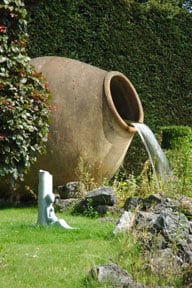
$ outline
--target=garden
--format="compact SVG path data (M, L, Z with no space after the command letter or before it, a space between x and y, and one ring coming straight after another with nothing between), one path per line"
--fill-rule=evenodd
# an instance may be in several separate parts
M0 189L0 286L5 287L72 287L164 287L189 288L192 284L192 171L191 58L192 16L188 7L190 1L181 1L183 6L176 1L171 4L167 1L124 1L91 1L39 1L3 0L0 7ZM38 192L27 185L26 178L31 168L46 152L46 146L50 139L50 125L52 117L58 112L56 106L52 104L52 95L47 79L29 64L32 57L54 55L79 60L109 71L118 70L128 75L139 93L143 107L145 117L144 121L153 131L158 143L170 164L164 180L158 174L158 159L154 157L154 168L149 159L149 155L138 132L134 137L122 164L111 179L103 178L99 185L91 173L92 168L81 156L76 172L78 182L85 188L78 190L75 201L70 205L61 209L62 197L55 189L56 200L53 204L57 218L64 219L73 229L65 229L51 225L37 225L38 209ZM89 195L94 189L111 189L115 200L112 208L106 205L104 213L97 209ZM116 265L119 270L107 275L103 281L99 275L102 265ZM83 212L76 211L76 205L83 200L86 204ZM125 220L127 226L117 233L113 231ZM117 272L118 276L116 280L111 276ZM121 279L120 271L125 277ZM22 189L24 183L26 190Z

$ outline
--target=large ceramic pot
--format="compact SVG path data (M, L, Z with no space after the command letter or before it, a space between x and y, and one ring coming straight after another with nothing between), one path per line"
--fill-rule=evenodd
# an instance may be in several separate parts
M44 157L39 157L38 161L29 174L30 179L32 174L38 176L38 169L48 170L53 175L54 185L61 185L70 181L78 180L78 167L82 161L89 170L89 172L96 182L100 182L104 178L111 178L119 167L123 160L136 129L130 126L128 122L143 122L143 109L136 91L131 83L124 75L119 72L108 72L85 63L75 60L59 57L40 57L32 60L31 64L35 67L36 71L41 72L47 80L52 94L52 104L56 106L56 112L53 112L50 128L50 136L47 145L47 153Z

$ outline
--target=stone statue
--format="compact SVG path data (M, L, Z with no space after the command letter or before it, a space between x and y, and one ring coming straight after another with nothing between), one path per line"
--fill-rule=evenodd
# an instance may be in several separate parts
M58 219L55 213L53 205L55 198L55 197L52 191L53 187L53 179L52 175L48 172L43 170L39 170L39 176L38 197L38 216L37 225L42 225L46 226L50 225L59 226L68 229L74 229L68 225L65 220L61 219Z

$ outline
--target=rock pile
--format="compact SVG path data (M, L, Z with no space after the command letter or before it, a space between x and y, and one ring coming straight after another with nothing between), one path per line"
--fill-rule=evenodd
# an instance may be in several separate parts
M154 259L151 259L152 263L150 264L159 269L163 258L167 260L172 255L176 264L184 268L192 264L192 200L186 197L179 200L170 199L168 198L164 199L156 195L152 195L146 198L128 198L125 203L124 207L125 211L119 220L113 232L115 233L122 232L126 232L131 229L135 229L138 231L145 231L148 235L147 240L144 244L146 248L151 250L154 246L158 249L158 261Z
M165 198L160 195L151 195L145 198L133 197L129 197L125 202L123 209L117 209L116 204L115 193L111 187L101 187L88 192L83 198L79 199L78 191L79 187L79 183L71 183L64 187L60 187L60 196L66 198L58 200L58 204L62 207L66 201L76 200L75 211L79 213L83 213L91 207L100 215L104 215L113 208L122 214L113 231L114 234L121 233L132 233L136 232L138 236L143 243L143 249L149 252L150 256L146 267L159 275L163 275L183 273L183 287L192 288L192 199L184 196L180 199ZM129 273L113 263L103 265L92 268L90 273L95 276L99 282L106 282L106 280L113 284L109 287L133 288L146 288L148 287L140 283L135 283ZM159 286L153 286L156 288Z
M61 211L63 209L67 208L69 205L74 204L74 212L82 214L86 213L88 210L92 209L100 215L102 215L106 214L109 209L110 211L110 208L115 206L116 202L115 194L113 189L110 187L100 187L92 190L85 193L83 186L78 183L80 182L70 182L65 185L57 187L56 193L56 202L55 204L57 208ZM80 196L85 195L84 198Z
M170 273L174 274L183 273L183 287L192 287L191 274L192 276L192 198L183 197L178 200L167 198L165 199L158 195L152 195L144 199L135 197L131 197L126 200L124 207L125 211L117 223L113 232L114 234L121 233L130 233L137 230L137 235L141 235L140 239L143 243L144 250L150 254L149 261L146 265L149 268L156 274L165 276ZM133 286L125 286L129 288Z

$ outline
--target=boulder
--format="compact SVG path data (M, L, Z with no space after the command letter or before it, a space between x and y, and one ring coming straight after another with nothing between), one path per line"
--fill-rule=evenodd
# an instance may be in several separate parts
M93 278L97 278L95 279L101 284L106 285L108 286L101 286L104 287L127 288L152 288L141 283L134 282L132 276L125 270L116 264L112 263L108 264L97 266L91 269L90 274ZM174 287L172 287L153 286L153 288L172 288Z
M125 211L122 215L120 219L117 222L114 230L113 231L114 234L116 234L120 232L127 232L133 227L135 219L135 214L131 212Z
M113 206L116 202L115 194L113 189L110 187L100 187L95 189L94 189L87 193L87 195L77 204L75 208L75 212L81 213L85 213L84 212L91 208L95 209L96 212L102 211L102 214L107 212L107 206Z
M85 189L84 184L78 181L72 181L74 182L69 182L64 185L57 186L55 190L55 193L60 195L60 198L63 199L76 198L80 198L83 193L85 193Z

